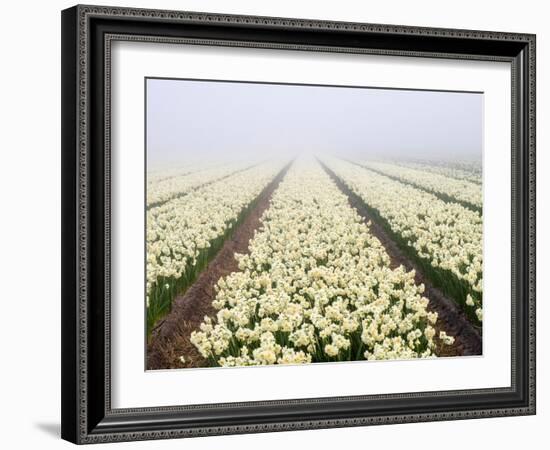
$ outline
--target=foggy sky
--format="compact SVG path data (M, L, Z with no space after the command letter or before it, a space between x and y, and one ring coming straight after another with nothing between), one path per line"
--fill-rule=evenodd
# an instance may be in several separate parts
M271 154L284 155L303 151L314 152L328 152L351 156L377 157L381 156L434 159L481 159L482 139L482 115L483 95L478 93L462 93L261 84L147 79L147 150L148 168L188 160L245 157L250 155L262 158Z

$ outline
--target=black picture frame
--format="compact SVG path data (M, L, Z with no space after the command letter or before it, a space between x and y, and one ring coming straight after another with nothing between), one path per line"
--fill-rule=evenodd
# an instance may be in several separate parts
M535 414L535 35L524 34L278 18L228 15L79 5L62 11L62 437L76 444L321 428ZM193 42L198 44L304 50L477 60L508 61L512 66L512 212L512 386L503 388L324 398L173 407L157 407L117 410L111 408L110 391L110 139L109 105L110 99L110 43L117 39L160 42Z

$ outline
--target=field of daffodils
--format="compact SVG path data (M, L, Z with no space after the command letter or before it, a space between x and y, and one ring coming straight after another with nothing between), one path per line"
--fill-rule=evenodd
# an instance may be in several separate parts
M239 268L216 280L214 293L209 300L213 313L198 320L188 338L208 366L234 366L438 357L439 349L453 345L457 336L443 328L423 283L416 282L415 271L393 263L391 255L373 231L373 222L384 230L436 288L441 290L481 334L483 316L482 293L482 194L480 174L468 168L411 162L351 161L330 157L287 162L263 161L208 165L157 173L149 179L147 190L147 229L146 294L148 333L171 311L172 302L208 271L212 260L255 206L259 195L279 176L279 181L248 242L248 251L233 254ZM370 213L368 219L352 206L357 201ZM180 361L185 362L187 355L181 354ZM346 195L340 184L350 190Z

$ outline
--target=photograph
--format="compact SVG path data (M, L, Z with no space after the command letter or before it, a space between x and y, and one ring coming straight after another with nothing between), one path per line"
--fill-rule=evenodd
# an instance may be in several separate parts
M152 370L353 362L483 356L483 198L484 92L425 90L393 87L273 83L243 80L219 80L146 77L144 81L145 115L145 225L144 298L135 299L144 305L145 369Z

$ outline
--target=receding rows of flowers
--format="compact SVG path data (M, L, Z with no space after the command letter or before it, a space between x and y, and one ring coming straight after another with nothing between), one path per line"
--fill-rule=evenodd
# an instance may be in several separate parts
M228 236L239 223L253 205L258 196L283 168L283 162L270 162L258 165L192 191L187 194L168 201L147 211L147 237L147 283L146 288L148 315L148 326L149 332L155 322L169 311L174 296L189 287L221 247Z
M181 165L176 165L168 167L153 169L148 168L147 177L147 181L149 185L154 184L166 179L181 176L183 176L197 172L211 169L224 164L217 161L202 160L193 162L191 161Z
M463 180L477 184L482 184L482 179L481 172L479 172L448 166L437 165L425 163L407 162L396 162L396 164L407 167L411 169L416 169L425 172L432 173L459 180Z
M474 323L480 324L482 319L482 218L480 214L458 204L441 201L433 195L351 163L333 158L323 160L328 168L354 193L360 198L371 211L392 233L394 239L416 257L436 285L440 287L460 305Z
M434 328L438 313L428 312L428 299L422 296L424 286L414 284L414 272L406 272L402 266L392 270L389 266L390 260L381 243L373 236L356 211L350 207L347 198L317 163L309 166L295 162L273 195L270 206L261 219L261 227L249 244L249 255L237 255L240 270L220 280L213 305L218 311L215 318L205 317L200 329L192 333L191 341L212 366L232 366L321 362L332 361L435 357ZM449 345L455 339L442 332L440 339Z
M176 197L186 194L192 190L202 186L222 179L233 174L251 167L253 165L249 162L236 162L197 171L180 176L166 178L157 182L148 185L147 192L147 207L151 208Z
M457 201L470 208L478 211L482 209L482 190L481 185L464 180L458 180L442 174L431 173L415 169L387 163L370 161L361 161L360 165L379 173L396 179L440 196L443 200L450 201Z

